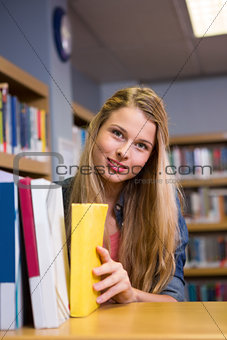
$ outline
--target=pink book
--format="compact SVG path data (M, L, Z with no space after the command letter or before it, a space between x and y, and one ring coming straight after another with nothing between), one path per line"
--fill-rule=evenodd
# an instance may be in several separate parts
M24 185L19 187L20 204L22 214L23 230L24 238L26 253L26 258L29 278L38 276L40 275L39 271L39 267L37 250L35 230L33 212L31 193L30 187L31 183L31 179L29 177L20 180L20 184Z
M43 310L42 291L41 278L40 274L37 248L35 227L34 222L33 208L31 192L30 186L31 184L31 179L27 177L23 179L20 179L19 192L20 203L22 219L24 240L25 245L26 259L28 271L30 291L31 297L33 316L34 324L35 328L41 328L45 321L45 314Z

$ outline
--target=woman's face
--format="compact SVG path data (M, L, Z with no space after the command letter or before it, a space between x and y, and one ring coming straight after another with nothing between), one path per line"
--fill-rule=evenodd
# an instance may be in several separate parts
M152 122L147 120L144 114L140 109L132 107L125 107L112 112L109 118L102 126L99 131L93 151L93 160L96 168L105 180L109 182L116 183L123 182L136 176L140 171L148 160L155 143L156 125Z

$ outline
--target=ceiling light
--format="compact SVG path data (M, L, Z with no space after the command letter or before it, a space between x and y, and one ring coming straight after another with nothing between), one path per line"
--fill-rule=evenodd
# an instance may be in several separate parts
M227 34L227 0L186 0L186 2L188 9L193 29L195 37L211 36Z

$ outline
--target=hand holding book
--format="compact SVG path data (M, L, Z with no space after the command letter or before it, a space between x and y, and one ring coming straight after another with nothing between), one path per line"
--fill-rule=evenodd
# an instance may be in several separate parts
M104 303L111 298L118 303L130 303L136 301L135 292L131 285L128 275L127 271L125 270L120 262L116 262L112 260L108 251L108 250L102 247L98 246L96 249L101 259L102 265L93 269L93 273L97 276L101 276L105 275L104 279L94 284L93 287L96 291L101 291L102 293L96 300L99 304Z

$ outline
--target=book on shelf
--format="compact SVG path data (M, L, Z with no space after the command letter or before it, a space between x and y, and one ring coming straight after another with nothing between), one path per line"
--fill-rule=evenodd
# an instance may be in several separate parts
M223 188L217 189L212 189L208 187L201 187L197 189L189 189L185 188L184 192L185 198L185 204L184 213L185 219L187 223L218 223L227 220L227 189Z
M170 151L169 158L171 166L173 166L173 171L176 172L177 179L191 179L198 178L202 179L218 177L227 177L227 148L226 144L222 143L208 146L173 146Z
M20 102L16 96L10 95L10 88L7 83L0 84L0 152L4 152L10 154L16 154L20 152L43 152L48 151L48 128L47 115L46 111L28 105L28 104ZM30 158L41 161L45 161L44 157L33 156Z
M205 236L195 236L197 237L190 236L188 245L186 249L186 259L185 268L208 268L227 267L227 235L207 235Z
M44 179L31 180L31 192L34 220L39 266L39 271L40 277L39 284L41 289L42 299L42 303L43 323L39 324L36 328L53 328L57 327L62 323L69 318L69 302L68 298L69 280L69 273L67 249L64 221L63 203L61 187L57 188L51 188L52 183ZM43 189L36 187L43 186ZM50 185L50 189L46 188ZM55 217L52 215L55 213Z
M188 301L227 301L227 281L216 281L216 282L212 280L208 281L201 280L197 280L197 281L186 282L185 289L185 300Z
M100 281L100 277L96 276L92 273L92 269L101 265L100 259L96 251L96 246L103 246L103 238L105 221L108 208L108 204L91 204L72 204L71 252L71 264L70 287L70 315L74 317L79 317L86 316L99 307L99 305L96 300L100 293L93 289L93 284Z
M23 323L23 295L22 280L21 257L21 250L20 245L21 238L18 211L18 201L17 188L13 181L13 175L2 171L0 171L0 214L1 218L0 231L0 329L5 330L12 330L21 327Z
M0 212L1 216L0 237L0 328L5 330L18 328L23 325L23 316L27 301L25 301L28 292L30 294L33 318L35 328L56 328L69 318L69 266L65 230L62 188L44 179L19 178L19 191L13 181L13 175L6 172L0 171ZM30 292L25 291L25 284L22 288L22 281L24 284L27 279ZM21 219L21 230L19 229L19 215ZM23 252L25 257L20 256ZM24 278L27 272L28 277Z
M34 324L36 328L40 328L41 325L44 324L42 308L42 296L41 285L38 283L41 279L39 268L38 254L37 249L35 228L34 221L33 210L30 186L31 182L30 178L25 178L20 180L20 184L22 184L29 187L27 188L20 187L19 189L20 205L22 221L24 241L28 274L30 293L32 304L32 308Z
M0 83L0 151L2 151L6 152L7 150L7 134L8 130L7 119L7 102L8 88L8 84L6 83Z

